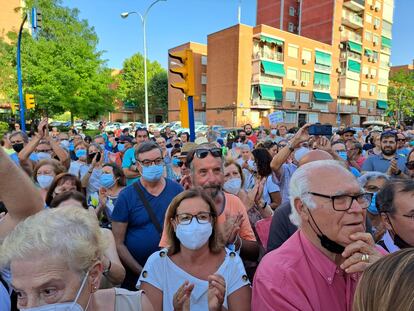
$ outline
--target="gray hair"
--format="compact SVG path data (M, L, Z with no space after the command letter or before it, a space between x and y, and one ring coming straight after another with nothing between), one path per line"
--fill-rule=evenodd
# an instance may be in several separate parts
M186 162L188 163L189 156L192 156L192 159L190 163L189 167L191 174L193 177L194 179L195 171L194 166L193 164L195 155L195 151L199 149L206 149L219 148L213 143L204 143L197 146L197 147L190 151L190 152L187 157L187 161ZM221 171L224 172L224 160L222 155L221 160Z
M29 141L28 135L25 132L21 131L16 131L11 134L10 135L8 138L9 140L14 137L18 135L20 135L25 143L28 143Z
M334 170L338 170L346 174L353 176L350 172L337 161L335 160L320 160L307 163L299 167L293 174L290 181L289 188L289 196L291 208L291 213L289 216L291 222L296 226L300 227L301 223L301 219L295 207L295 200L298 198L305 203L308 208L316 208L316 204L310 194L308 194L310 185L309 183L310 177L316 169Z
M161 155L162 155L162 150L161 148L156 142L152 141L143 141L135 150L135 159L138 160L138 158L139 154L147 152L152 150L157 149L159 150Z
M375 171L369 171L371 172L367 172L358 178L358 183L359 183L361 187L365 187L368 181L375 179L382 178L386 180L386 181L390 180L389 176L387 174Z
M247 144L242 144L240 147L241 150L249 150L250 151L251 150L249 145Z
M35 254L44 254L63 262L71 269L80 273L87 272L96 261L101 259L106 248L106 243L102 235L97 218L90 214L90 212L84 209L76 207L65 207L53 209L45 209L28 218L24 221L18 224L14 230L6 237L0 248L0 267L5 267L10 265L12 261L22 259L28 259Z

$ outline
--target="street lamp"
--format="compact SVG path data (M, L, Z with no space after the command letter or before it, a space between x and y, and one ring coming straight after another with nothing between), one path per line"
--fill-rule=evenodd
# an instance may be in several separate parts
M168 1L166 0L156 0L149 6L143 16L141 13L133 11L131 12L125 12L121 13L121 17L123 18L127 18L128 16L132 14L136 14L140 17L142 25L143 31L143 39L144 59L144 78L145 100L145 122L147 129L148 127L149 122L148 101L148 93L147 72L147 56L146 35L146 24L147 16L151 8L157 3L161 1Z

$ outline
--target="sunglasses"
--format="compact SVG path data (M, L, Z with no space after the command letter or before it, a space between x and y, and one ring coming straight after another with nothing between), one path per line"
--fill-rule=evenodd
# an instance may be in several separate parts
M414 161L409 161L411 162L408 162L405 164L407 168L407 169L412 170L414 169Z
M219 148L204 149L204 148L202 149L195 149L193 155L189 160L189 162L191 162L195 156L200 159L206 158L210 152L213 157L222 157L222 150L223 149Z

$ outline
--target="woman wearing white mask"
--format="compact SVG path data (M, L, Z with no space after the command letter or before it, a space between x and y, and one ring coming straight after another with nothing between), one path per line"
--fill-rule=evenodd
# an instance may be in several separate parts
M39 185L42 196L44 201L49 188L52 183L55 176L60 174L66 172L66 168L58 161L53 159L46 159L38 162L34 170L33 174L33 178L35 182Z
M144 290L156 310L189 310L194 311L203 310L235 310L239 311L250 310L251 288L240 257L235 253L224 248L216 221L217 217L215 206L211 198L199 189L192 189L183 192L175 197L171 203L166 213L166 232L170 248L159 251L150 256L143 269L137 285Z
M102 290L98 290L103 271L102 259L105 248L105 240L95 217L90 217L89 211L74 207L70 208L45 209L19 224L12 233L7 236L0 248L0 266L10 266L12 274L12 283L18 295L18 309L25 311L63 311L67 310L78 311L88 310L99 311L149 311L154 310L143 292L130 292L123 289L113 288Z

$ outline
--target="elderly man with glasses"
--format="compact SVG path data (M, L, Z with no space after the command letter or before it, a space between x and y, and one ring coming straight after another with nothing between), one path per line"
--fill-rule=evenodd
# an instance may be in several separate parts
M262 260L256 272L253 288L252 311L283 310L299 310L340 311L351 310L354 292L361 272L380 258L385 251L376 246L370 234L365 232L366 210L370 203L372 195L362 189L353 175L337 161L323 160L304 164L295 171L290 182L291 221L299 227L298 231L291 236L282 246L266 255Z
M164 222L165 213L169 204L176 195L184 190L178 183L163 177L164 169L164 160L161 149L155 142L149 141L140 143L135 152L135 156L137 168L140 174L141 178L121 191L115 205L112 215L112 228L117 246L118 253L127 271L126 278L122 286L127 289L134 290L139 275L146 261L151 254L157 250Z

